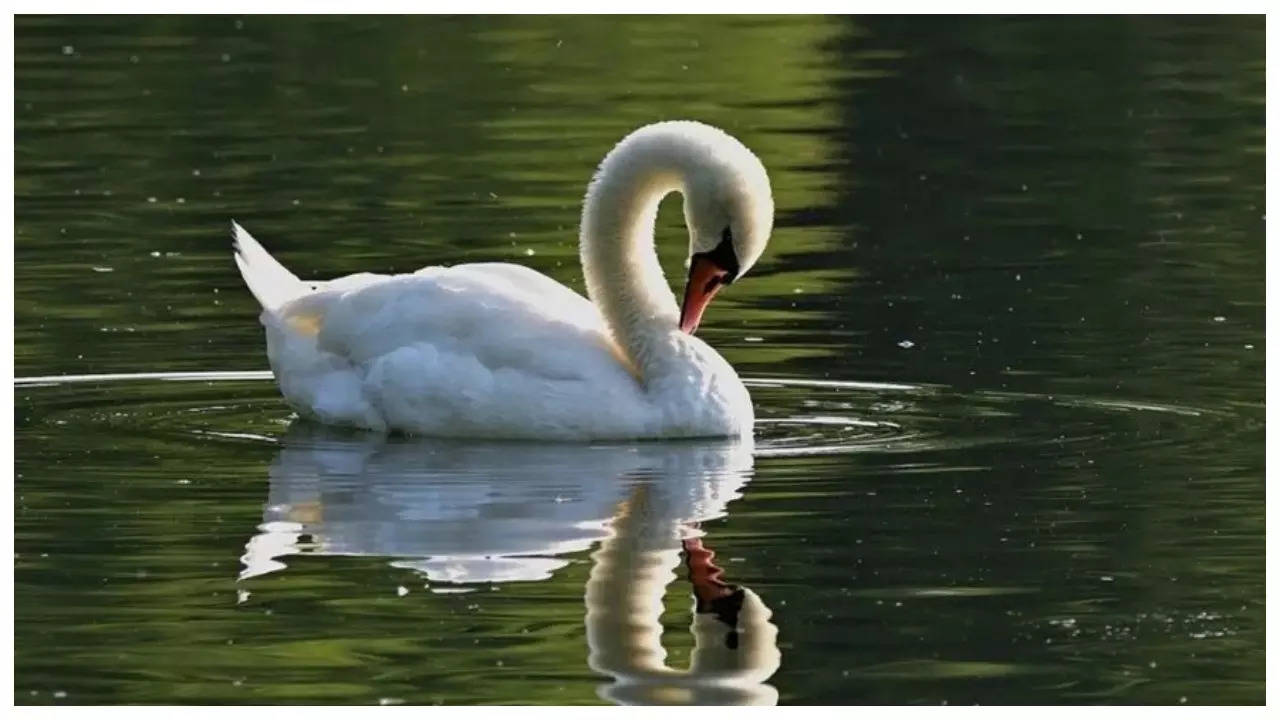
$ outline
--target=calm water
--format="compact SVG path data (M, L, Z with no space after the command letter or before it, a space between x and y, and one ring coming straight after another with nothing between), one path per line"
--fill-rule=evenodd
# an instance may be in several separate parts
M29 703L748 703L1261 703L1264 698L1264 26L1261 19L536 19L24 18L16 20L16 275L15 696ZM227 221L234 216L304 277L489 259L523 262L581 290L574 231L585 180L610 145L636 125L685 116L723 126L756 150L771 171L779 214L771 249L750 277L721 295L700 332L748 377L761 419L754 445L645 443L631 446L473 445L333 432L293 422L268 377L256 307L231 262ZM683 228L673 205L658 228L669 274L679 273ZM31 381L44 376L163 373L162 378Z

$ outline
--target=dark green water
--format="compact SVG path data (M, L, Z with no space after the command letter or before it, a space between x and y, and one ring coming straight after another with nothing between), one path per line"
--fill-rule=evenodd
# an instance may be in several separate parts
M518 18L466 19L20 18L15 23L15 217L15 695L19 703L597 703L606 701L840 703L1261 703L1264 698L1264 24L1262 19ZM574 231L586 179L611 144L639 124L681 116L720 125L757 151L771 172L779 218L770 250L750 276L721 295L699 331L750 380L761 423L754 448L695 443L589 447L465 445L331 433L295 423L264 374L265 355L256 306L231 263L227 223L234 216L304 277L480 260L520 261L581 290ZM694 607L690 566L699 534L729 583L748 589L734 643ZM659 221L668 275L679 272L683 228L674 205ZM196 378L24 382L44 375L215 372Z

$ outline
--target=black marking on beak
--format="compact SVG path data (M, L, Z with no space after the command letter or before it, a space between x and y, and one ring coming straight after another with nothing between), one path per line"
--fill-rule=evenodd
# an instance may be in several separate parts
M730 228L726 227L722 232L721 242L711 251L702 253L694 253L693 258L704 257L712 262L718 267L725 271L725 276L717 277L713 282L729 285L736 280L740 272L740 264L733 246L733 236ZM709 291L715 286L711 283L704 291Z

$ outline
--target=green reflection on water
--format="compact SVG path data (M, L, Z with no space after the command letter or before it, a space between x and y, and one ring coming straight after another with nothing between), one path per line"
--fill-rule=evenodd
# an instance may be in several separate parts
M316 276L478 260L519 261L581 290L575 239L580 198L595 163L629 128L661 118L693 117L725 127L753 148L770 168L779 214L774 243L750 278L721 294L702 331L746 376L896 382L916 389L755 387L762 418L835 417L889 425L763 425L781 447L853 445L852 454L760 456L744 496L704 527L734 580L752 588L775 613L783 664L771 681L783 702L1261 702L1263 693L1264 29L1258 18L26 18L15 31L15 368L18 375L262 368L264 363L255 306L229 261L227 219L240 219L291 267ZM15 692L20 702L599 702L583 619L591 553L574 551L550 579L455 594L394 593L417 578L387 557L298 556L286 571L236 584L245 544L262 521L270 466L288 418L269 383L104 385L16 389ZM687 586L671 585L662 617L671 666L684 666L693 650ZM658 226L666 271L680 273L680 213L667 206Z

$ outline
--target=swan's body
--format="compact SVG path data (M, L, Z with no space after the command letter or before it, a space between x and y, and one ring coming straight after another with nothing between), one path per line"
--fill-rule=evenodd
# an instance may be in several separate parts
M772 204L763 167L745 147L720 131L694 122L654 124L633 133L606 157L589 189L579 241L590 301L540 273L515 264L491 263L427 268L405 275L358 274L326 282L301 281L276 261L242 228L235 224L237 265L261 307L270 363L284 397L301 414L326 423L437 436L578 439L737 436L751 433L753 412L749 394L727 361L690 332L715 289L741 275L761 253L772 223ZM679 311L658 264L652 237L659 200L671 191L683 191L695 263L683 313Z

